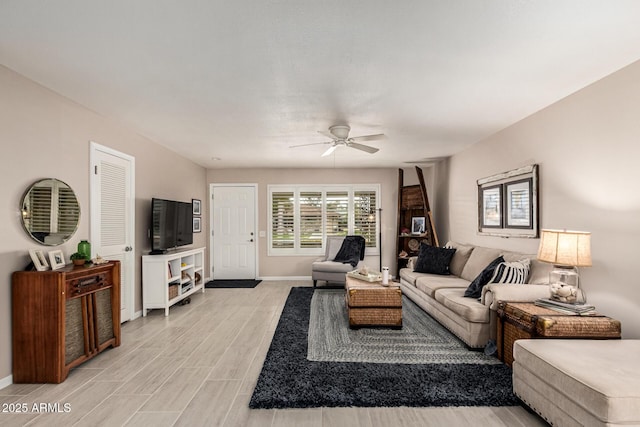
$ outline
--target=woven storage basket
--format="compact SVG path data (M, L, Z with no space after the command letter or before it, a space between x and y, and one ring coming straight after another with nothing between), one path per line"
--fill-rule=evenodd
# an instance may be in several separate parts
M513 344L517 339L550 338L616 339L621 337L621 325L619 321L605 316L595 315L585 315L581 316L562 313L530 303L514 303L500 302L498 306L498 314L497 337L498 357L508 365L511 366L513 362Z
M402 308L349 308L348 311L350 326L387 326L402 327Z
M170 285L168 288L168 299L170 300L178 296L179 285L177 284L175 285Z

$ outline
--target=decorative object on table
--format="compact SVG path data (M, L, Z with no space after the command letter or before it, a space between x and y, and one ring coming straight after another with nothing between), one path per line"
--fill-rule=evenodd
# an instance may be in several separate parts
M416 252L419 250L420 246L420 242L416 239L410 239L408 242L408 246L410 250Z
M52 270L56 270L61 268L65 266L64 253L60 250L53 250L55 251L50 251L48 254Z
M541 261L552 263L555 267L549 274L550 299L566 303L586 303L586 296L584 290L580 289L578 267L592 266L590 247L590 232L559 230L546 230L542 230L537 258Z
M406 258L408 257L408 253L406 251L402 250L399 254L399 258Z
M98 254L97 254L95 258L90 261L95 265L100 265L108 263L108 261L104 259Z
M374 282L378 282L382 281L382 273L380 272L369 270L366 266L364 267L347 273L347 276L360 280L372 283Z
M401 235L405 236L410 235L410 229L405 227L404 226L401 230Z
M201 231L201 218L199 217L193 217L193 232L196 233L200 233Z
M37 271L44 271L49 269L49 264L42 250L37 250L33 249L28 251L33 263Z
M595 306L587 304L577 304L565 303L552 299L542 298L534 301L534 305L547 308L563 313L584 315L591 314L595 314Z
M70 257L70 259L75 266L83 266L87 261L87 260L84 255L78 252L74 252Z
M195 215L201 215L201 200L197 199L192 199L192 214Z
M414 235L422 235L425 231L425 217L412 217L412 223L411 234Z
M389 282L389 267L382 267L382 285L387 286L388 286Z
M478 192L478 230L480 234L507 237L519 237L534 238L538 237L538 169L537 164L527 166L477 180Z
M91 259L91 244L86 240L81 240L78 244L77 249L77 253L79 253L85 257L83 258L87 261Z

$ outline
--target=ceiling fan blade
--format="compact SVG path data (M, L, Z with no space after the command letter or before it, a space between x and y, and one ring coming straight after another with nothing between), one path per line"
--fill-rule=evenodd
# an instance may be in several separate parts
M380 149L369 146L361 144L355 143L350 143L349 142L348 147L354 148L371 154L375 153L379 151L379 150Z
M387 137L383 134L376 134L374 135L368 135L349 138L349 140L351 140L355 142L364 142L368 141L383 140Z
M289 146L289 148L293 148L306 146L317 145L325 144L329 144L332 142L326 141L328 142L324 142L312 143L304 144Z
M333 140L337 139L336 136L327 131L319 131L317 132L324 136Z
M320 156L323 157L327 156L333 153L337 147L337 145L333 145L330 147Z

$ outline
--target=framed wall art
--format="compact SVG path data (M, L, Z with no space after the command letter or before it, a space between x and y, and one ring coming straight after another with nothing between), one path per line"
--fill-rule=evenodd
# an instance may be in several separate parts
M539 234L538 221L538 165L535 164L477 180L478 192L478 234L506 237L514 237L537 238Z
M200 233L201 231L201 218L199 217L194 217L193 220L193 232L196 233Z
M425 217L412 217L412 224L411 233L415 235L420 235L424 233L425 231Z
M193 215L201 215L201 200L197 199L192 199L192 211Z

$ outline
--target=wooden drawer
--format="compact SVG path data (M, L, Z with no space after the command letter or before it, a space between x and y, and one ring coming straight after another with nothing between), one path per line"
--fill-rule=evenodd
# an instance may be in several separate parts
M74 298L112 286L111 275L110 273L105 271L101 273L90 275L77 277L67 280L65 285L66 291L66 299Z

